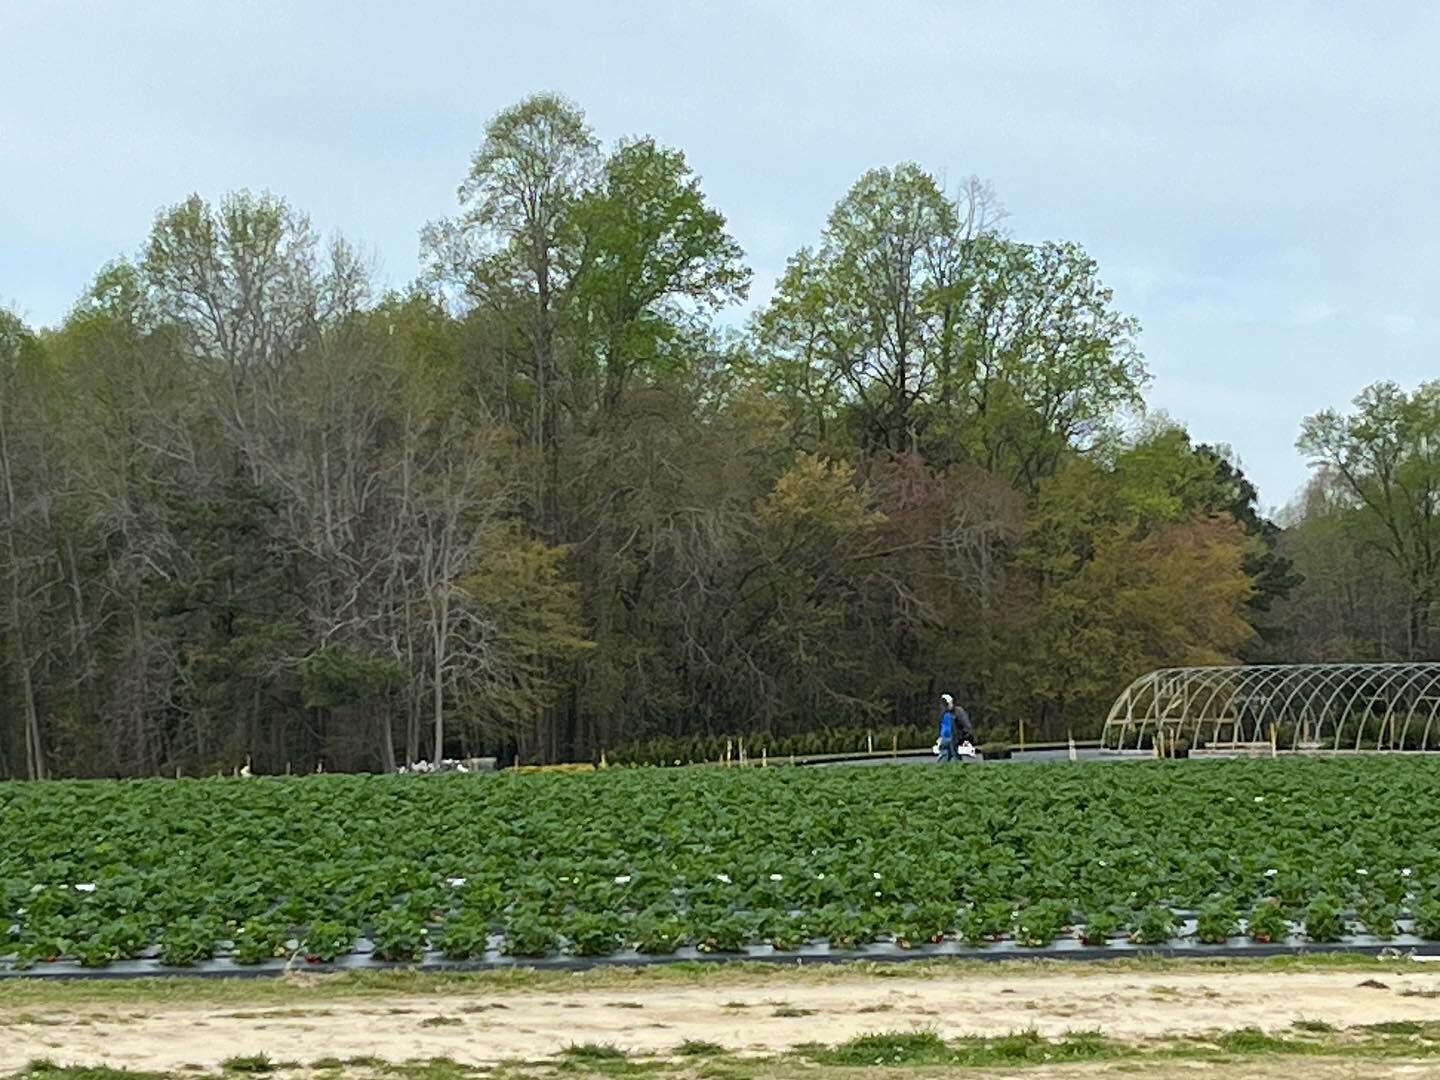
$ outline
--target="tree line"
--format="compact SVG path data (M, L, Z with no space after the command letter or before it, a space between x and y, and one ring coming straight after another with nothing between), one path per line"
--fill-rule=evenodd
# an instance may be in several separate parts
M407 289L380 293L355 246L318 235L304 214L275 195L237 192L212 205L196 195L163 209L135 255L104 266L58 327L37 330L0 311L0 776L197 774L251 762L255 771L377 769L443 756L491 753L533 761L588 759L626 744L927 725L942 689L962 699L986 733L1091 734L1126 681L1155 666L1262 659L1429 656L1440 543L1431 543L1439 390L1373 387L1351 417L1329 412L1307 421L1300 445L1323 466L1307 496L1280 524L1266 520L1232 456L1145 412L1137 322L1117 309L1093 259L1075 243L1013 240L996 193L976 180L950 191L916 164L870 170L838 201L815 243L794 253L771 298L740 328L729 316L751 285L743 253L681 152L647 137L602 146L574 104L538 94L495 116L459 187L456 214L422 229L423 269Z

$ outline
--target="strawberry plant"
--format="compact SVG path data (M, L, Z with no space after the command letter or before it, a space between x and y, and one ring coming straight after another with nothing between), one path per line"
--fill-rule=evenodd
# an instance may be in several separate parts
M514 912L505 925L504 951L509 955L521 957L543 957L555 951L559 945L559 936L545 914L530 910Z
M808 939L805 919L788 913L774 914L763 919L760 931L761 941L781 951L793 951L804 945Z
M418 931L438 922L446 954L462 960L483 956L499 924L513 955L606 952L625 944L663 955L687 940L722 952L765 941L789 949L809 939L847 950L887 938L917 948L952 932L974 946L1004 938L1043 943L1062 933L1074 910L1086 914L1082 937L1099 941L1113 912L1137 912L1137 939L1149 939L1143 913L1174 908L1198 908L1197 939L1218 944L1235 935L1235 911L1252 911L1247 932L1257 940L1286 941L1286 913L1323 898L1359 909L1359 920L1371 933L1390 933L1398 911L1409 910L1421 932L1440 937L1440 823L1414 810L1440 801L1440 771L1418 757L1353 760L1292 760L1091 768L966 770L964 784L938 783L932 769L613 770L593 775L322 776L258 783L224 780L0 785L0 964L21 965L63 958L99 965L158 949L172 962L196 962L230 937L238 962L259 962L285 953L293 935L317 962L340 957L366 927L382 954L409 958L424 946ZM962 820L967 827L939 846L915 822ZM1306 933L1325 932L1323 905L1304 914Z
M1440 901L1433 897L1427 897L1417 904L1414 911L1414 921L1416 933L1424 939L1433 941L1440 940Z
M203 920L183 917L176 920L166 928L161 939L161 962L168 966L188 966L213 958L216 949L217 931L214 925Z
M1398 931L1397 921L1399 913L1398 907L1381 895L1371 894L1362 901L1358 911L1360 922L1369 934L1384 939L1394 937Z
M1304 928L1306 936L1312 941L1321 942L1336 942L1349 931L1341 915L1339 906L1332 897L1321 895L1312 900L1304 911Z
M413 963L422 957L428 944L428 936L423 921L410 911L397 909L382 913L376 918L371 936L377 957L384 961Z
M286 955L286 946L291 936L289 925L274 918L259 916L247 921L236 931L233 944L235 962L244 965L254 965Z
M729 913L707 920L697 934L697 947L703 953L741 953L754 938L753 922L737 913Z
M630 940L634 948L642 954L655 955L667 955L673 953L684 944L687 936L686 922L676 909L652 909L641 913L632 920L628 931Z
M571 951L577 956L604 956L612 954L621 947L621 923L619 917L606 911L598 914L580 913L572 914L562 926L562 935L569 941Z
M1091 946L1105 946L1121 929L1123 922L1112 908L1099 908L1087 917L1080 930L1078 936L1082 943Z
M1009 932L1014 916L1011 904L1004 902L991 902L980 906L969 908L960 915L960 936L965 943L974 946L1000 940Z
M482 957L487 953L490 937L489 921L476 911L466 910L446 920L443 926L441 948L444 956L451 960L469 960Z
M1166 906L1152 905L1145 908L1136 919L1131 935L1131 940L1138 944L1156 945L1165 943L1173 937L1176 929L1176 920L1173 912Z
M1233 900L1227 896L1209 898L1198 910L1196 921L1196 938L1200 943L1215 945L1224 944L1238 932L1239 926L1238 914Z
M1049 944L1061 931L1066 915L1064 905L1055 901L1040 901L1019 911L1015 917L1014 930L1016 943L1029 947L1042 947Z
M329 963L349 951L358 935L352 927L333 919L320 919L313 923L305 934L301 944L301 949L309 963Z
M901 920L896 932L896 943L907 949L913 945L938 943L954 931L957 921L956 913L951 905L943 902L931 901L917 907Z
M1259 943L1281 942L1290 934L1290 924L1284 909L1279 902L1272 899L1263 901L1254 907L1247 922L1247 934L1253 940Z

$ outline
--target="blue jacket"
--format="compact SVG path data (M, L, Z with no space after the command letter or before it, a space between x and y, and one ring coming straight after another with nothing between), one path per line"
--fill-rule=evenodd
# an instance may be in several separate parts
M940 728L939 737L941 741L950 740L953 736L953 728L954 716L952 711L947 708L942 713L940 720Z

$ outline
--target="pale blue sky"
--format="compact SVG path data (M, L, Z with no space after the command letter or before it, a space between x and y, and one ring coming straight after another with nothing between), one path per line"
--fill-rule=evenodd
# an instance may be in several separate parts
M1203 440L1231 443L1271 506L1289 500L1307 473L1292 445L1300 418L1386 376L1408 385L1440 373L1440 264L1440 5L1429 3L1157 3L714 2L553 2L542 5L390 0L202 2L0 0L0 298L37 324L55 323L104 260L139 247L157 208L195 191L212 198L241 185L282 193L318 223L368 244L392 284L414 275L419 226L452 210L455 187L490 115L533 90L558 90L580 103L603 139L646 133L684 149L755 266L760 301L794 248L813 240L829 208L864 169L909 158L954 181L973 173L994 182L1019 239L1071 238L1094 253L1122 308L1139 316L1154 385L1148 397Z

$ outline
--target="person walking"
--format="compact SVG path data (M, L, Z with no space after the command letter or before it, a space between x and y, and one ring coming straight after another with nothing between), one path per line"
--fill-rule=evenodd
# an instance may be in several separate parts
M942 711L940 719L939 738L937 743L938 757L938 762L942 764L956 760L955 745L955 719L953 697L947 693L941 695Z
M954 741L957 747L973 747L974 732L972 720L963 706L954 705L951 701L950 706L953 715L952 728Z

